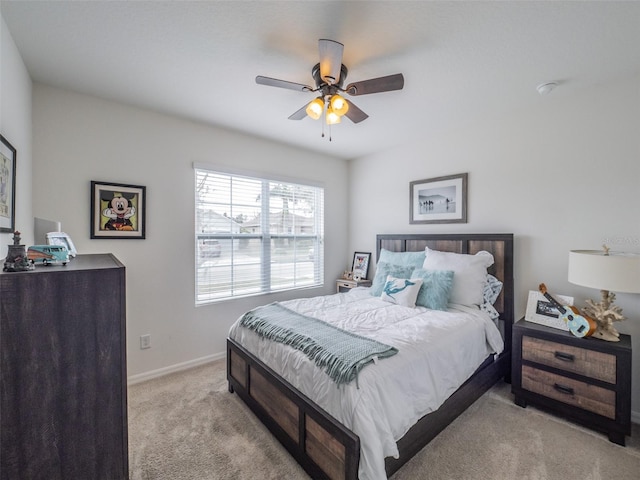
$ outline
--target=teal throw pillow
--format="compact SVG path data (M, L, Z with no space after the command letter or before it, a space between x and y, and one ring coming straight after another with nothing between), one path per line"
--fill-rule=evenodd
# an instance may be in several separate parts
M396 265L384 262L378 262L374 279L373 278L370 294L377 297L381 296L385 284L387 280L387 276L390 275L397 278L409 278L414 268L413 266L408 266Z
M411 266L415 268L422 268L425 258L425 250L414 252L393 252L382 248L380 252L380 256L378 259L378 263L382 262L402 266Z
M426 307L430 309L437 310L446 311L449 300L450 294L453 284L454 272L446 270L437 270L415 269L411 275L411 279L421 279L423 283L418 294L416 305Z

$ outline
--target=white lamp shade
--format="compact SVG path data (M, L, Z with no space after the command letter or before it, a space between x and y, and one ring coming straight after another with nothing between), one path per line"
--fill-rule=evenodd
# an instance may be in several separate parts
M631 253L610 252L607 256L604 251L590 250L571 250L569 256L568 279L571 283L582 286L622 293L640 293L640 255Z

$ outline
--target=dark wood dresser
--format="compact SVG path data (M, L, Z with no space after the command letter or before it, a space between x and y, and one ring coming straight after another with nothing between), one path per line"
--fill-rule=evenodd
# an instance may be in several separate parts
M521 320L513 325L512 374L512 392L515 396L515 403L523 407L529 402L552 411L584 425L607 434L610 441L625 446L625 436L631 434L631 340L629 335L620 335L620 342L609 342L593 338L578 338L568 332Z
M32 272L0 272L1 411L0 457L0 476L2 480L16 479L43 480L70 479L115 480L128 479L128 441L127 418L125 308L125 268L112 254L78 256L65 266L39 266Z

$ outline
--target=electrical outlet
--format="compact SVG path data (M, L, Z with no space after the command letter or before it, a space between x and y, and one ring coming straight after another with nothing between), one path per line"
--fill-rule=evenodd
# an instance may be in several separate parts
M151 336L150 334L140 335L140 349L146 349L151 348Z

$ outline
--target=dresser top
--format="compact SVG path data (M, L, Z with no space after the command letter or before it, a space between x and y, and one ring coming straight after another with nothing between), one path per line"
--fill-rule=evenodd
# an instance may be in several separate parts
M529 333L533 335L535 333L538 337L573 345L577 347L584 347L589 349L602 351L625 350L631 349L631 339L630 335L624 334L620 334L620 342L610 342L592 337L579 338L567 331L562 330L549 327L521 319L514 324L514 332L520 331Z
M112 254L83 254L71 259L67 265L50 265L46 266L37 264L35 270L16 272L8 272L0 271L0 275L27 275L36 273L74 271L119 268L124 268L124 265ZM1 262L4 263L4 258Z

